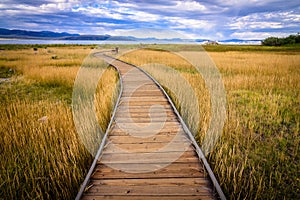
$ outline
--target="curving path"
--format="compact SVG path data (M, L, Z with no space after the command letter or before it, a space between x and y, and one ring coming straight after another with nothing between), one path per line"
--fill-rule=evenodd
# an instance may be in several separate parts
M94 55L106 61L116 68L119 72L122 83L122 90L113 120L109 129L104 148L99 151L100 152L78 194L76 199L83 199L87 200L98 199L126 199L130 200L141 199L157 199L161 200L168 199L206 199L225 198L200 149L185 126L169 98L158 83L142 70L134 66L112 58L103 54Z

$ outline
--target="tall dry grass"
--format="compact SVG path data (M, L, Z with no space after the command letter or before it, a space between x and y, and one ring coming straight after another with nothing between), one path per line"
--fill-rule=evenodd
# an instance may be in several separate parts
M82 63L84 59L88 54L92 50L88 48L78 47L49 47L47 48L39 48L36 52L32 49L10 50L2 51L0 55L0 66L2 66L16 70L18 74L22 74L26 80L31 81L36 81L40 83L51 84L61 84L69 86L67 87L72 87L78 70Z
M8 82L0 83L1 96L0 101L0 161L0 199L73 199L89 168L93 158L83 144L75 128L71 107L72 88L79 67L89 62L83 60L91 51L85 47L63 47L57 48L53 47L36 51L30 50L5 50L0 52L0 64L2 68L13 69L15 73ZM93 62L94 67L103 68L103 73L98 85L95 97L95 105L99 122L105 131L111 111L117 77L116 71L111 68L105 70L102 62ZM52 58L55 53L55 59Z
M299 198L300 179L296 174L299 172L299 166L296 161L299 160L299 144L300 140L299 136L300 104L300 81L300 57L299 53L273 52L275 53L235 52L217 53L211 52L210 54L222 73L225 86L227 91L228 105L228 122L224 129L223 137L217 146L215 151L210 155L210 159L214 164L214 168L228 194L232 198L267 199L295 199Z
M222 136L208 158L211 165L228 199L298 199L300 194L299 163L299 145L300 139L299 135L300 107L300 52L289 53L283 52L258 52L231 51L227 52L208 52L221 73L227 94L227 119ZM209 96L201 79L195 75L188 64L180 58L171 53L146 49L142 49L123 55L121 59L140 66L144 68L166 87L177 87L178 83L172 81L172 77L167 72L162 70L160 65L144 66L145 63L155 63L164 64L174 68L185 77L194 88L200 103L200 127L198 131L200 144L209 121L210 116L209 107ZM178 109L189 109L185 106L193 107L187 96L185 102L175 101ZM188 125L193 123L192 119L187 116L183 116ZM184 94L185 90L177 90L179 96ZM166 90L173 96L172 91Z

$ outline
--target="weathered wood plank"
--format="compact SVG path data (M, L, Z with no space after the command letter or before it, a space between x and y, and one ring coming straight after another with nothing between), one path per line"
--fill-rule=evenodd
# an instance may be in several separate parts
M142 179L138 178L122 179L95 179L91 180L91 184L96 185L103 185L112 186L116 185L125 186L131 186L142 185L150 187L153 185L162 186L196 186L200 185L204 186L209 184L208 180L205 178L187 178L179 177L177 178L152 178ZM191 163L195 168L198 167L197 163Z
M178 126L174 127L164 127L158 131L148 130L139 130L135 131L140 133L138 134L142 136L161 135L175 135L180 133L184 133L183 129L181 127L177 127ZM112 129L109 135L112 136L118 136L116 135L124 136L128 136L133 135L130 131L130 129L126 129L126 130L115 125ZM138 136L139 135L135 133L134 136Z
M137 106L150 107L154 105L163 105L161 106L168 105L169 107L169 103L166 101L154 101L148 100L150 101L143 100L143 101L141 100L139 101L122 101L121 100L120 105L125 105L123 104L130 106Z
M129 111L123 108L122 110L118 110L116 113L116 118L124 116L124 117L129 116L133 116L131 117L143 115L150 116L150 114L149 109L147 109L141 110L143 109L136 110L129 108ZM166 116L174 117L174 111L170 108L166 109L164 109L164 112L151 112L151 116L163 116L168 115ZM156 111L160 109L157 109L157 108L153 111L157 110Z
M122 97L128 97L132 96L136 97L141 96L141 97L152 96L156 96L163 95L163 92L156 90L150 91L146 91L147 90L143 91L139 91L131 92L126 92L122 93Z
M166 196L152 196L154 195L148 196L144 195L136 196L125 196L125 193L124 195L115 196L102 195L94 196L85 196L81 199L86 200L101 200L105 199L114 200L210 200L212 199L211 195L203 196L194 196L188 195L183 197L183 196L170 195Z
M198 164L197 166L197 161L186 163L169 163L165 162L152 164L144 163L110 163L108 167L106 164L100 163L97 166L91 178L94 180L99 179L131 179L136 178L141 179L158 178L162 179L175 178L205 178L206 176L202 167Z
M124 106L120 106L117 112L117 114L120 113L131 113L129 114L138 113L150 113L150 110L153 113L161 112L162 110L161 108L153 107L149 106L145 107L139 106L132 106L128 108L129 107ZM172 113L174 112L171 107L163 106L163 111L163 112L167 113L172 112Z
M148 137L142 137L124 136L111 136L109 137L109 141L113 142L115 144L131 144L136 145L134 144L149 143L168 143L172 141L183 142L190 142L190 140L185 135L181 134L182 135L176 135L176 138L175 135L156 135Z
M126 97L122 98L122 101L127 101L125 100L134 101L150 101L148 100L155 101L167 101L167 99L165 97L161 96L156 96L152 97L153 96L149 97Z
M105 147L105 152L108 153L115 153L126 152L131 153L129 152L139 153L156 152L154 151L167 152L176 152L189 151L193 151L194 149L190 144L190 147L187 143L186 146L182 147L182 142L176 142L176 141L171 143L138 143L134 144L134 149L132 145L133 144L123 144L107 143L110 144ZM166 145L168 145L167 149Z
M103 186L99 186L91 187L86 193L86 195L92 194L93 195L122 195L126 194L127 196L144 195L152 196L156 195L160 195L165 196L169 195L184 196L188 195L197 196L195 195L201 196L205 196L209 195L211 191L209 187L203 186L179 186L181 187L175 186L158 186L152 185L151 187L139 186L111 186L101 185Z
M151 83L144 83L143 85L138 87L138 89L142 89L147 90L155 89L156 91L157 87L155 84ZM123 90L132 89L136 89L137 86L135 85L126 85L128 84L124 85Z
M163 124L164 126L162 127L168 127L168 126L172 127L176 127L182 125L177 121L173 122L164 122ZM145 122L144 123L142 122L140 123L134 123L134 125L142 127L145 127L149 125L149 123ZM132 122L118 122L119 123L117 123L119 127L121 125L132 124ZM152 122L151 124L155 125L160 124L162 124L162 122Z
M177 152L164 152L166 151L160 152L156 151L156 152L139 153L135 153L131 152L129 153L109 154L103 153L100 159L102 164L103 163L161 163L167 161L165 160L170 160L173 162L195 162L199 161L199 159L194 151L188 151L183 153L179 151ZM183 150L185 148L183 144L182 145Z
M124 123L130 122L137 123L147 123L158 122L162 123L167 122L178 122L178 119L174 117L155 117L151 116L153 117L134 117L136 118L130 117L120 117L115 120L118 124L119 122Z

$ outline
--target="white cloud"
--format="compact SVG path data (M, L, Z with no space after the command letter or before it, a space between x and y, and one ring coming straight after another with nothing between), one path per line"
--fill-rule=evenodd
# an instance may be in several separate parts
M274 13L255 13L247 16L241 17L236 17L232 20L235 22L228 25L232 29L247 29L245 30L254 29L275 29L289 27L297 26L297 24L292 24L300 22L300 16L299 14L295 14L292 12L276 12Z
M240 21L230 24L230 28L231 27L234 29L260 29L271 28L273 29L278 28L282 28L284 27L282 23L280 22L264 22L254 21L250 22L244 21Z
M152 21L156 21L160 19L160 16L158 15L153 14L139 11L132 11L134 12L130 12L126 13L131 15L127 16L128 18L136 21L147 22Z
M43 11L39 9L38 9L34 6L23 4L10 4L8 5L0 4L0 8L3 9L0 13L1 16L13 16L22 17L22 15L26 14L39 13L43 13Z
M73 8L72 11L75 12L79 12L89 16L95 16L113 19L121 20L130 20L139 21L143 22L156 21L160 19L159 15L149 13L141 11L137 11L127 8L121 8L123 7L115 8L111 8L109 9L103 6L101 7L92 7L88 6L90 7L83 7Z
M148 12L139 11L127 8L122 8L121 6L120 8L114 9L112 9L113 12L117 12L122 14L123 15L123 19L130 19L136 21L140 21L144 22L155 21L159 20L161 17L160 15L148 13Z
M60 10L64 10L70 7L68 4L63 3L59 3L55 4L56 3L52 3L48 4L43 4L39 7L42 9L46 11L53 11Z
M35 14L40 13L38 14L49 13L55 13L58 11L62 11L71 10L72 6L74 6L79 1L74 1L56 0L51 0L53 1L48 1L48 3L35 6L27 4L0 4L1 11L1 15L21 15L18 17L22 17L22 15L29 14Z
M72 8L72 12L79 12L81 13L92 17L93 16L101 17L105 18L118 19L123 19L123 16L120 14L112 11L106 8L102 7L81 7L77 8Z
M271 32L273 33L265 32L236 32L230 35L231 38L246 39L264 39L268 37L274 36L275 37L285 37L289 35L291 35L290 34L282 32Z
M176 4L177 5L172 8L173 9L189 11L204 11L208 9L203 5L198 2L194 1L177 1Z
M114 27L119 26L117 24L104 22L97 22L92 24L93 25L95 25L103 27Z
M189 36L185 35L183 32L166 29L161 29L148 28L144 29L131 29L127 30L117 29L112 33L112 35L131 36L132 36L140 38L144 38L155 37L159 39L163 39L182 38L189 38Z
M135 4L129 3L125 3L117 1L111 1L111 3L117 7L126 8L135 8L138 6Z
M273 3L271 2L275 0L263 0L265 1L257 0L227 0L225 1L219 1L219 4L225 6L231 7L232 8L234 7L238 9L242 7L248 7L253 5L260 6L265 5L271 3Z
M71 10L73 6L78 4L81 1L75 0L50 0L52 1L48 1L48 3L40 5L39 8L40 8L46 12L54 12L60 10L60 11Z
M203 29L208 30L214 27L214 24L208 21L204 20L189 19L185 19L177 17L167 17L163 18L171 22L174 25L171 25L171 28L180 29L188 28L195 29Z

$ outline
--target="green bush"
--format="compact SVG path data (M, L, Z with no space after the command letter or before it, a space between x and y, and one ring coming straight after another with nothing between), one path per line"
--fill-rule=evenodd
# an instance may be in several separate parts
M273 37L269 37L262 41L262 44L268 46L277 46L288 45L299 44L300 42L300 33L299 33L295 35L291 35L287 37L283 38Z

